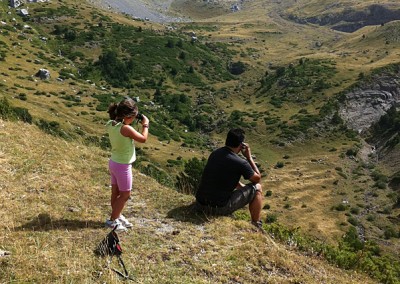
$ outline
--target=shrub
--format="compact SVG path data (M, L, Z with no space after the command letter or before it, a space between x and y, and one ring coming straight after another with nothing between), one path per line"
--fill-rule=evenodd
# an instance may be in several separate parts
M245 72L246 70L246 66L243 62L239 61L238 62L234 62L230 64L228 68L230 73L234 75L239 75Z
M31 124L33 119L31 115L27 109L19 107L12 107L7 99L8 98L3 97L0 101L0 117L3 119L8 120L6 119L14 120L16 119Z
M354 149L349 149L346 151L346 155L349 156L356 156L358 152L358 150Z
M347 179L348 178L346 174L342 172L338 172L338 176L339 175L345 179Z
M396 231L396 229L390 226L391 227L386 227L384 231L384 237L385 239L396 238L400 237L399 231Z
M15 107L14 109L13 107L13 111L16 118L22 120L24 122L31 124L33 120L32 116L31 115L27 109L19 107Z
M375 220L375 216L373 215L368 215L366 219L367 221L371 222Z
M347 220L348 222L354 226L357 226L359 223L359 221L355 218L352 216L350 216Z
M386 182L381 181L377 181L374 185L376 187L380 189L386 189Z
M266 223L275 223L277 220L277 216L274 214L267 214L266 221Z
M42 130L47 133L52 135L61 137L65 139L70 139L71 137L72 136L68 135L63 129L62 130L59 123L55 121L48 122L48 121L42 119L38 119L40 120L36 122L36 125Z
M4 96L0 102L0 117L4 119L9 119L13 117L13 109L8 100L7 100Z
M347 206L342 203L339 204L334 207L335 210L340 211L345 211L347 208Z
M353 207L350 209L350 213L355 214L359 214L360 213L360 209L357 207Z
M180 192L188 194L195 194L200 183L202 173L206 164L207 160L203 158L204 159L199 159L195 157L186 162L183 170L177 177L176 187Z
M149 164L145 166L140 163L138 165L138 169L143 173L154 178L157 182L161 184L169 187L173 187L174 184L173 179L168 173L152 164Z
M26 93L20 93L18 96L19 99L25 101L27 100L27 96Z
M381 283L397 283L400 276L400 262L388 256L380 256L380 252L379 248L375 243L368 241L364 243L359 240L357 232L354 227L350 227L348 232L344 235L338 246L329 245L300 235L296 229L288 229L276 223L265 226L266 231L274 236L274 238L286 242L290 241L296 245L299 250L306 251L312 254L321 255L331 263L343 269L353 269L366 272L372 277L376 279Z
M388 206L384 207L384 208L382 212L384 214L388 215L392 213L392 207L391 206Z

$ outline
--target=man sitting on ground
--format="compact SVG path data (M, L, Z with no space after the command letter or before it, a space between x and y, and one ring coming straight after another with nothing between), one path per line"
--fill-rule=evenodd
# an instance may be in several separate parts
M262 205L263 201L262 190L260 183L261 175L252 157L249 145L244 142L244 131L238 128L230 130L227 135L225 146L213 151L209 157L203 172L200 184L196 194L196 208L204 212L216 215L228 215L248 204L252 222L258 228L262 228L261 215ZM242 175L244 179L251 181L245 185L240 182ZM240 151L246 159L241 158L238 154Z

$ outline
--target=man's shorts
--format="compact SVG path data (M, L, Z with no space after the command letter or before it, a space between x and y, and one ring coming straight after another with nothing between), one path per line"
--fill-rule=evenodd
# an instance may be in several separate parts
M203 212L207 214L218 215L228 215L252 202L256 195L257 190L256 185L250 183L241 188L242 189L237 189L233 191L231 196L226 205L219 207L203 205L196 201L196 209Z

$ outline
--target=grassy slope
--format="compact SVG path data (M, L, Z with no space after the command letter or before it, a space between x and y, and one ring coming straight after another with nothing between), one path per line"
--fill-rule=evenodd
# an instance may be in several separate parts
M107 153L95 148L87 147L75 142L67 142L42 133L37 127L14 122L0 121L0 157L2 166L0 177L2 206L0 213L2 223L0 236L0 249L11 251L11 256L0 259L0 278L2 282L25 283L65 283L69 282L90 283L120 283L114 274L104 269L105 261L94 256L92 251L108 230L103 227L103 223L109 212L108 200L109 196L107 165ZM249 283L291 283L295 282L316 283L374 283L364 276L334 268L318 258L305 256L255 231L248 222L229 218L208 219L188 214L187 206L192 202L192 198L163 187L150 178L134 171L134 193L125 211L135 227L127 233L120 235L125 263L137 283L228 283L232 282Z
M203 19L203 22L219 28L215 31L204 30L200 33L208 40L221 40L230 42L233 48L245 53L249 48L254 50L252 56L237 56L237 59L248 63L252 68L242 76L241 82L244 87L234 97L222 102L229 109L239 109L243 111L253 111L272 110L262 102L258 104L255 98L250 105L243 105L243 98L251 97L258 80L269 64L286 66L302 57L317 58L328 58L336 62L337 74L334 79L338 83L337 87L327 90L325 96L332 96L354 83L360 72L367 73L376 68L398 61L399 45L396 29L400 23L396 22L376 27L366 27L352 34L338 33L325 28L293 24L279 17L279 5L263 1L246 2L243 11L236 13L229 13L215 18ZM268 142L270 138L261 127L259 137L253 133L249 138L256 146L256 152L260 162L265 163L270 173L264 188L277 194L272 199L272 211L282 215L283 222L294 226L298 225L311 233L326 236L323 232L339 232L340 224L346 219L345 215L339 216L330 210L330 206L338 204L343 200L352 199L351 206L362 203L363 195L352 191L371 190L371 182L360 186L357 175L354 181L352 171L357 165L351 161L342 160L337 157L354 143L342 137L330 137L326 139L317 139L306 145L299 144L283 149L271 146ZM279 198L287 196L299 207L304 199L308 214L299 214L298 210L285 211L281 208L286 204ZM287 153L293 158L284 169L276 170L271 167ZM289 117L297 111L288 105L276 112L281 118ZM304 176L294 178L301 169L309 172L308 183L301 180ZM344 167L348 180L338 174L334 167ZM309 161L323 157L325 166L315 165ZM315 47L315 41L320 41L324 44L319 48ZM391 38L390 44L384 44L386 36ZM338 186L332 185L335 180L340 180ZM252 82L254 86L246 87L247 82ZM339 151L329 152L331 148L337 148ZM318 226L326 227L319 231ZM300 6L305 3L297 1ZM315 192L323 192L317 196ZM319 1L321 5L327 5Z
M225 100L218 100L219 106L229 112L235 109L243 109L247 111L271 109L269 105L252 100L250 105L243 104L243 98L251 97L258 79L265 71L270 62L274 65L286 65L302 57L331 58L337 61L339 87L329 91L328 96L353 83L360 72L368 72L372 69L398 60L399 42L382 48L381 30L390 26L365 28L351 35L331 32L327 29L294 25L277 17L273 4L266 6L259 1L248 2L248 10L226 16L205 20L200 25L217 25L217 32L207 30L197 33L208 40L231 42L232 48L247 53L248 49L254 49L253 56L236 57L252 66L239 80L224 84L232 95ZM264 127L260 126L257 133L251 133L248 138L260 163L267 169L268 177L263 180L264 189L274 191L272 196L264 201L272 207L263 214L276 214L280 223L293 227L300 227L303 231L333 243L348 227L345 212L332 211L331 207L349 199L352 206L362 202L364 197L360 190L371 191L371 180L367 177L353 177L351 169L358 166L351 160L338 157L355 143L347 139L335 137L320 138L305 144L295 144L282 148L270 145L270 137L264 133ZM36 166L35 161L41 161L48 150L44 147L34 160L23 159L14 168L10 167L10 173L20 168L28 173L33 169L33 176L26 181L35 186L31 192L20 184L21 174L11 187L19 187L25 196L35 201L40 200L39 210L34 212L25 200L19 201L26 209L28 217L18 217L18 211L11 210L14 217L9 220L14 228L33 221L39 214L48 210L55 226L60 226L61 230L48 231L43 229L29 235L31 243L19 246L21 263L28 263L30 256L22 256L22 250L29 246L32 252L39 249L45 237L55 232L63 235L54 236L54 246L59 242L64 245L62 257L55 256L56 250L49 250L49 262L57 257L60 265L60 274L64 273L61 268L69 268L72 274L85 266L78 263L64 260L65 256L70 255L67 248L83 236L74 236L76 230L87 226L82 220L92 220L88 229L83 230L90 242L83 239L81 244L89 251L99 233L93 226L100 227L107 213L107 174L104 165L105 154L100 152L103 160L93 154L100 150L94 149L82 156L87 163L81 163L80 154L75 151L75 157L63 157L62 161L45 166ZM172 245L176 239L183 240L193 237L194 241L185 245L194 247L197 243L208 240L207 236L194 237L195 233L187 233L182 229L178 237L169 234L163 244L164 235L153 237L153 233L165 226L154 219L159 211L164 218L170 210L190 202L191 198L178 195L172 191L165 189L166 194L176 196L167 203L160 201L166 195L159 192L140 191L149 202L133 204L129 215L151 219L150 229L141 227L139 222L136 228L150 232L144 238L143 252L139 258L133 253L128 257L139 264L133 268L142 275L143 282L150 281L151 277L174 277L169 275L178 271L177 275L203 279L217 271L216 281L225 282L233 275L226 276L211 264L205 268L206 260L197 268L195 277L185 267L194 262L179 262L178 258L186 259L185 255L198 252L185 248L181 252ZM58 98L29 96L31 92L14 84L28 86L38 90L73 93L80 89L89 94L99 89L84 82L71 86L69 80L60 83L55 80L58 70L47 66L53 73L50 83L22 79L17 76L31 76L42 66L26 61L35 57L39 49L23 40L20 46L14 46L7 57L7 64L0 63L0 71L9 74L6 84L9 89L1 93L10 98L21 92L28 92L28 101L12 100L13 104L29 108L33 116L60 120L65 127L77 124L87 131L100 134L103 128L96 118L105 114L76 115L80 110L65 107ZM181 152L177 143L162 144L152 137L148 145L150 155L162 163L174 153L188 158L194 155L207 155L201 151ZM45 180L39 176L40 169L63 185L70 183L69 190L75 194L79 187L92 188L88 200L60 191L61 186L48 185L60 198L42 194L41 187ZM246 232L250 227L240 221L234 221L232 226L229 218L209 222L206 232L216 229L215 242L229 242L220 237L237 225ZM167 265L160 264L165 254L160 254L160 248L151 248L151 241L161 245L168 260L179 265L170 271ZM145 189L154 190L161 186L139 175ZM308 282L307 274L303 267L292 266L289 271L300 270L298 277ZM295 111L288 105L283 110L274 110L278 114L288 118ZM11 261L7 278L15 270L20 280L24 273ZM264 272L267 278L279 270L271 263ZM156 265L144 272L142 262L149 259ZM142 25L146 28L145 23L132 22L123 17L115 16L118 21ZM221 259L235 260L235 256L224 250ZM334 167L343 167L348 179L343 178ZM285 168L273 169L277 161L285 161ZM374 226L371 230L374 237L381 235L382 231ZM77 204L80 209L78 213L69 212L68 208ZM52 198L59 204L58 211L52 212L54 205L50 206ZM366 54L362 34L367 34L368 50ZM132 251L135 235L125 243ZM76 251L72 254L78 259L83 259L83 252ZM315 41L322 39L324 44L321 48L315 48ZM234 262L221 265L228 270L233 270ZM85 185L80 182L80 174L92 173L84 179ZM98 266L92 258L89 264L94 272ZM215 140L222 141L224 133L214 136ZM273 254L266 248L262 247L261 254ZM286 281L284 277L270 280L279 283ZM88 14L93 11L88 6L81 11ZM236 264L239 268L244 260L242 255ZM203 232L203 228L193 227L193 232ZM240 250L248 244L240 243L236 249ZM71 176L74 169L79 169L79 175ZM161 267L164 272L159 276L155 271ZM37 270L45 272L46 262ZM102 204L101 208L91 209L94 204ZM235 85L243 85L239 91L234 91ZM10 47L17 40L6 40ZM22 70L10 70L10 66L17 66ZM91 99L83 95L82 100L87 103ZM76 144L72 149L86 149ZM24 145L30 149L35 149L36 145ZM286 263L283 259L277 259L276 263ZM42 134L34 132L39 141ZM291 157L287 160L281 159L286 154ZM381 195L381 205L387 201ZM218 257L210 252L208 258ZM57 115L50 107L57 107ZM9 174L1 174L5 181ZM70 147L70 142L59 142ZM56 155L56 149L52 149L51 155ZM188 225L179 223L179 229ZM155 260L151 259L151 253L156 255ZM69 225L72 220L79 225ZM83 278L91 280L88 273ZM331 148L336 148L337 152L330 152ZM153 198L153 193L162 194ZM322 277L320 281L331 281ZM95 196L100 191L103 196ZM18 234L8 230L8 234ZM147 248L153 253L144 252ZM52 225L43 225L46 229ZM18 150L10 150L13 154ZM53 174L59 175L57 180ZM338 179L337 185L332 184Z
M241 78L242 89L224 102L228 110L237 109L250 112L254 110L270 110L285 120L298 111L298 106L286 105L280 110L275 110L253 98L251 105L243 104L243 98L251 97L258 80L271 63L274 66L287 66L291 62L297 62L301 57L314 58L326 58L334 60L338 72L333 79L338 85L325 91L325 97L329 97L352 85L360 73L368 74L372 70L399 61L400 43L398 35L399 22L393 22L380 26L366 27L351 34L335 32L325 27L298 25L282 19L279 14L285 7L283 1L278 4L264 1L252 1L244 3L242 12L228 13L218 17L205 19L201 21L219 27L217 31L204 30L201 34L210 40L230 42L233 48L240 51L236 59L248 63L251 68ZM261 125L259 129L260 135L253 133L249 139L254 147L260 162L268 169L268 177L264 185L265 190L273 190L273 196L265 201L271 205L270 213L274 213L281 217L279 221L290 226L298 226L309 233L330 240L335 239L347 228L345 215L331 210L332 206L338 205L343 201L349 201L350 207L370 206L370 193L375 192L367 171L354 175L360 164L348 159L342 159L338 157L356 143L343 137L318 138L305 144L297 144L282 148L272 146L268 142L271 138ZM318 14L319 9L324 9L333 1L296 1L290 9L299 11L303 13ZM381 235L387 223L383 214L373 226L367 222L367 236L375 240ZM273 169L276 161L285 161L281 158L287 154L291 157L283 169ZM390 203L381 192L376 200L381 208ZM385 173L389 175L397 171L395 168L386 167L381 164ZM399 245L396 239L389 245L382 243L386 250L394 245L396 251ZM365 207L357 218L365 221L366 213ZM249 49L253 49L252 56L240 56L240 52L247 54ZM318 48L314 45L319 40L323 45ZM355 3L340 1L344 6ZM310 160L320 160L324 162L315 164ZM335 168L343 168L344 174L338 172ZM290 210L282 209L286 204L291 206ZM363 5L372 4L364 0ZM250 81L253 86L245 87ZM392 213L397 214L397 209Z

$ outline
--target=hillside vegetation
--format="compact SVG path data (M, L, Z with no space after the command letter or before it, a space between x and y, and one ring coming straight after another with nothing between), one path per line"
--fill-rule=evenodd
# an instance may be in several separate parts
M88 283L119 281L115 276L103 270L104 261L92 255L93 246L107 233L102 224L108 213L108 175L106 165L109 143L104 127L109 103L130 95L137 101L141 112L151 117L150 138L146 144L138 146L138 159L135 164L136 187L126 215L136 224L133 230L122 238L129 267L140 283L249 283L255 282L290 283L365 283L377 281L398 284L400 239L399 216L399 166L398 111L394 107L363 136L349 129L338 114L346 94L363 86L372 86L382 76L397 78L400 47L399 20L359 28L351 33L334 31L332 24L308 23L301 20L329 14L340 15L345 11L368 11L374 2L331 1L244 1L237 12L231 10L232 1L168 1L171 14L189 16L193 22L160 24L97 8L88 2L65 0L46 3L29 3L29 17L24 17L1 1L0 74L1 160L0 193L5 205L0 211L5 223L0 242L0 250L11 250L11 258L1 258L1 280L19 282L73 282L83 278ZM243 127L263 176L262 183L266 195L263 213L267 235L256 234L248 223L249 217L245 209L231 218L210 219L204 216L191 216L190 205L194 196L181 194L196 190L191 175L196 173L211 150L222 145L227 131L232 127ZM394 11L399 8L397 1L384 1L383 6ZM36 76L42 67L51 73L49 79ZM373 153L365 140L379 146L379 153ZM369 280L353 271L366 272L376 280ZM30 279L28 271L37 271ZM332 266L350 270L344 272Z
M0 248L11 253L10 257L0 258L0 278L2 283L68 283L72 282L87 283L119 283L123 281L113 272L105 268L107 260L95 256L93 251L108 231L102 226L109 213L109 194L107 165L108 153L97 148L45 134L35 126L18 122L0 121L0 157L2 165L0 174L2 207L0 214L2 222L0 238ZM120 234L124 261L136 283L266 283L292 283L298 281L310 283L375 283L366 277L353 272L345 272L330 265L318 256L308 256L275 241L269 236L256 232L247 220L224 218L212 219L191 214L189 208L193 198L160 185L154 180L134 170L134 191L125 212L135 225L127 234ZM119 269L116 259L111 266Z

